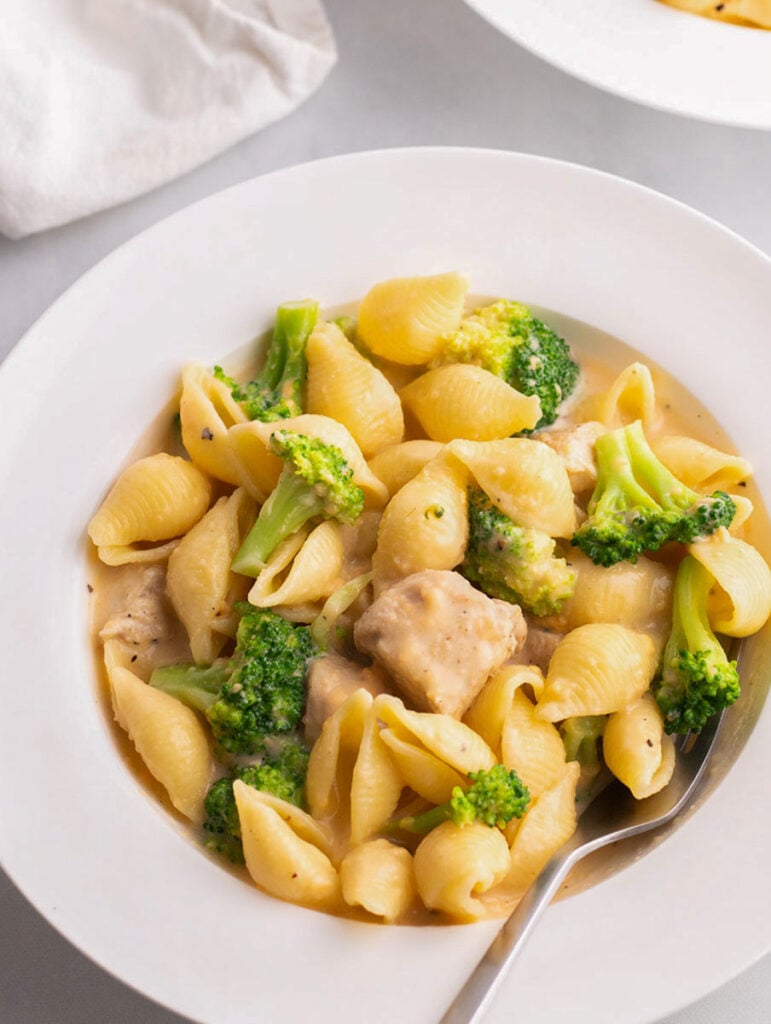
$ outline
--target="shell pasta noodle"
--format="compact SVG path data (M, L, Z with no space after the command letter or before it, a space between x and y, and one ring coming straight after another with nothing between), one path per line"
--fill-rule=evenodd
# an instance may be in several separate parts
M771 30L771 0L726 0L720 3L716 3L712 0L664 0L662 1L672 7L711 19L744 26Z
M704 409L676 403L674 382L641 358L606 366L589 348L579 351L515 297L469 299L466 275L453 271L376 281L357 306L323 312L314 299L281 303L270 338L247 359L231 358L241 376L195 361L184 366L166 436L121 470L88 524L92 631L104 687L123 749L139 780L193 835L202 852L268 897L374 924L466 923L509 914L552 855L569 839L597 781L612 775L640 801L666 788L677 766L677 735L696 731L739 698L742 680L728 640L757 634L771 615L771 572L762 552L762 511L748 459L735 452Z

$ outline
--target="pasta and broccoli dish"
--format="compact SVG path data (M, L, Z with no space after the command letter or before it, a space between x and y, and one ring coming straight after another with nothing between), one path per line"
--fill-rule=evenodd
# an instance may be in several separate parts
M185 365L164 444L125 467L87 527L93 547L92 618L114 718L147 782L207 850L273 896L323 911L388 923L464 922L508 914L554 852L574 833L578 813L609 774L642 800L666 786L675 768L675 735L696 732L741 695L731 642L761 630L771 611L771 572L752 540L748 461L683 428L649 366L635 360L618 373L579 351L525 305L509 299L470 302L464 275L446 273L379 282L349 315L325 317L314 300L279 305L265 358L245 366Z

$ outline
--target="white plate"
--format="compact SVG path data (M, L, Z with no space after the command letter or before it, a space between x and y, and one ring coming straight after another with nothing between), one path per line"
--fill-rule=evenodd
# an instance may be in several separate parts
M582 0L578 3L561 0L465 0L468 4L505 34L560 69L605 90L660 109L705 120L750 128L771 128L771 32L712 21L673 8L653 0Z
M349 923L274 901L219 868L196 847L143 790L118 757L99 703L87 637L84 525L144 427L172 394L182 362L194 356L210 362L239 347L270 322L277 301L308 294L329 305L360 297L372 282L393 275L463 268L479 292L510 295L568 315L621 337L691 383L767 479L771 457L765 429L771 265L759 252L702 216L648 190L589 170L533 157L483 151L435 149L379 152L331 159L266 176L209 198L138 236L87 274L34 326L0 371L0 395L6 428L0 452L4 682L0 738L0 860L22 890L56 928L108 970L156 1000L207 1024L287 1024L310 1019L331 1024L423 1024L438 1019L492 934L489 926L407 929ZM533 1024L642 1024L699 997L751 963L769 947L771 836L766 794L771 715L765 713L747 740L748 724L728 736L727 757L739 759L703 808L646 856L605 883L551 908L490 1014L490 1022L510 1021L514 1006ZM756 710L763 693L757 683L744 704Z

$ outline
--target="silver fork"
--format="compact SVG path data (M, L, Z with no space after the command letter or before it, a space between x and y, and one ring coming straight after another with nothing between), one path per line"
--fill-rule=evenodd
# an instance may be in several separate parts
M606 845L661 827L694 803L705 782L707 765L723 719L722 714L711 719L699 735L685 737L677 754L675 772L669 785L659 793L639 802L618 782L612 782L595 797L581 816L574 837L554 855L528 890L458 994L439 1024L479 1024L508 972L561 883L579 860Z

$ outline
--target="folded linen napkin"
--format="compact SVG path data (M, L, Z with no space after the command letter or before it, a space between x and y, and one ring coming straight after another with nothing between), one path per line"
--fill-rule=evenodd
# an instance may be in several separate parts
M136 196L200 164L242 138L288 113L318 86L336 61L334 37L319 0L4 0L0 33L0 231L13 239L57 225Z

